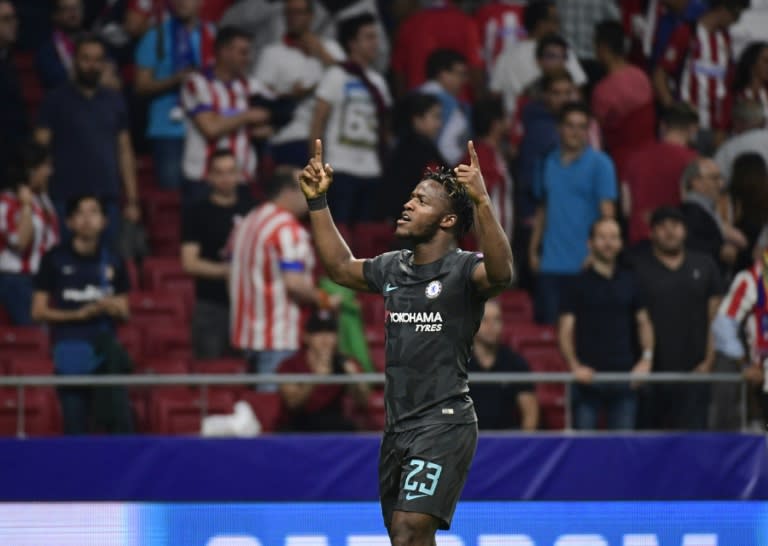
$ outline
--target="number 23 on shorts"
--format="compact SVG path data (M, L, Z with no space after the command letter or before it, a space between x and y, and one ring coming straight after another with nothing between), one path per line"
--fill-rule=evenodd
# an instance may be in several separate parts
M442 466L438 464L414 458L408 464L414 468L407 474L403 487L406 492L405 500L411 500L422 497L434 495L442 470ZM416 479L417 475L425 470L427 471L420 479Z

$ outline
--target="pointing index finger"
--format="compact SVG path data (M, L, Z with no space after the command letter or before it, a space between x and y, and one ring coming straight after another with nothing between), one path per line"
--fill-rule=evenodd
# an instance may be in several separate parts
M323 152L322 147L322 143L321 139L316 139L315 144L315 149L314 158L320 162L321 165L322 163L322 158Z
M471 165L477 167L479 166L479 162L478 157L476 153L474 145L472 140L468 141L468 149L471 162Z

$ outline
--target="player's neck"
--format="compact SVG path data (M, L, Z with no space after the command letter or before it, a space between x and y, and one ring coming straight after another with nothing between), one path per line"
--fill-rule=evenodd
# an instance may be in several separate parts
M413 261L414 265L423 265L432 263L439 260L452 251L456 250L457 247L454 241L447 243L445 241L432 239L432 240L415 244L413 250Z

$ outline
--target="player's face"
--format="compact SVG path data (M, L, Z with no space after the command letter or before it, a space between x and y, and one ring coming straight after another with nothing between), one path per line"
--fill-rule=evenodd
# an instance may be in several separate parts
M360 27L356 37L349 45L367 62L371 63L375 61L378 55L379 47L379 42L378 31L375 25L371 24Z
M432 180L424 180L418 184L411 194L411 198L405 203L403 211L398 221L395 233L396 237L411 239L415 241L426 241L432 238L437 232L443 219L450 214L450 205L441 184Z
M34 192L39 192L44 191L47 187L47 183L53 172L52 160L48 159L40 165L32 169L29 174L29 181L28 179L29 188Z
M105 67L105 53L104 48L101 44L95 43L84 43L78 49L74 60L76 78L79 84L87 87L94 88L98 86L100 79Z
M203 0L172 0L171 4L176 15L183 20L187 20L196 17L199 13L202 1Z
M234 157L219 157L212 163L208 179L215 193L231 195L234 192L240 180L236 162Z
M476 337L479 342L491 345L499 344L503 326L501 310L499 306L496 302L490 301L485 304L484 314L477 333Z
M589 244L592 253L596 260L606 263L611 263L615 261L622 247L619 225L614 221L603 221L596 226L592 237Z
M442 127L442 110L440 104L436 104L430 108L423 114L414 118L413 125L415 131L420 134L432 140L436 140Z
M78 30L81 27L83 14L81 0L59 0L55 11L54 20L57 26L62 29L70 32Z
M584 148L588 142L589 119L583 112L572 112L560 123L560 130L561 142L564 149L569 150L578 150Z
M106 219L99 203L93 199L84 199L80 204L77 210L68 220L68 226L75 236L88 239L99 238L106 225Z
M312 19L312 13L307 0L284 0L284 14L286 29L289 35L297 36L301 35L310 30Z
M674 219L668 219L659 223L651 229L651 238L654 248L664 254L669 254L674 255L682 252L686 235L686 229L683 223Z
M566 50L560 46L554 45L550 45L543 50L541 57L537 58L542 74L551 74L562 70L565 68L566 56Z

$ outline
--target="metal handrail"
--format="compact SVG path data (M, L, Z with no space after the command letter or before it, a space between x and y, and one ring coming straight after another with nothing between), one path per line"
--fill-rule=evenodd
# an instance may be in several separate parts
M17 391L17 437L24 438L24 390L28 387L52 386L59 387L159 386L178 385L199 386L202 394L201 417L207 416L207 387L214 385L246 385L299 383L318 384L346 384L365 383L380 384L385 382L385 374L380 373L345 374L178 374L108 375L0 376L0 387L15 387ZM740 383L740 413L742 430L746 429L747 417L747 398L746 383L742 375L737 373L711 373L707 374L668 372L655 372L644 374L609 372L596 372L591 381L595 384L630 383ZM508 383L518 384L522 383L573 384L577 382L574 374L566 372L533 372L529 373L487 372L469 374L470 384ZM566 430L572 430L571 388L566 388L564 397L565 423Z

